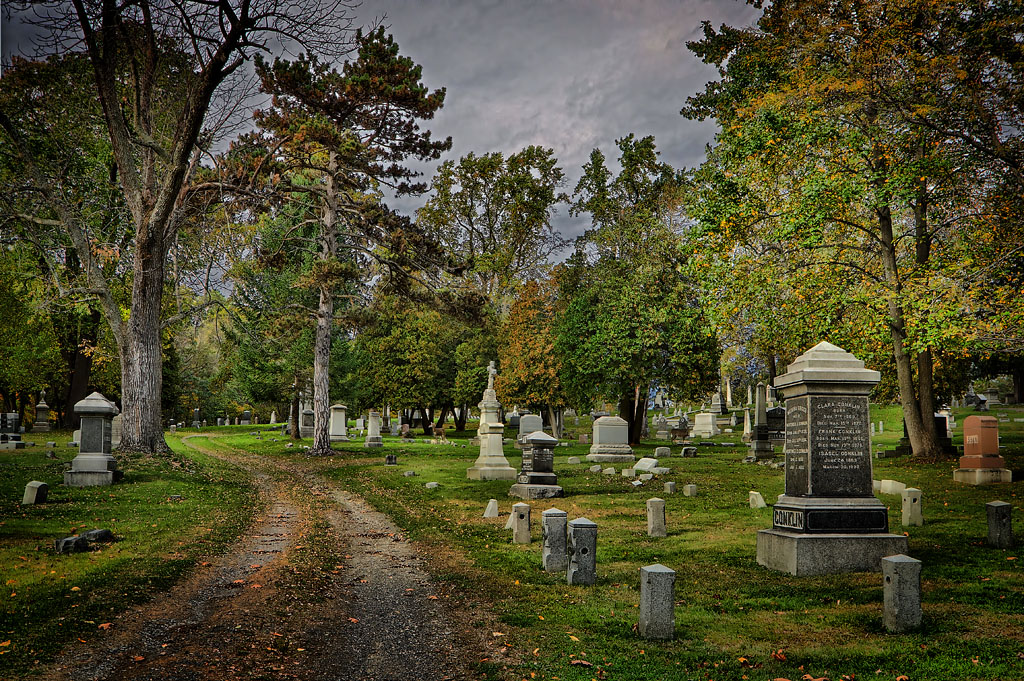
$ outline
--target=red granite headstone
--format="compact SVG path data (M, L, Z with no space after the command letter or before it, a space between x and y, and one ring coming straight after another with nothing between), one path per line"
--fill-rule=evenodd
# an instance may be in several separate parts
M998 456L998 420L994 417L973 415L966 418L963 424L964 452L965 456Z

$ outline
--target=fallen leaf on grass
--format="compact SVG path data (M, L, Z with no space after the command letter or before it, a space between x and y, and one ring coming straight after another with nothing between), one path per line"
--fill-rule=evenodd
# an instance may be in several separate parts
M245 583L245 579L238 579L231 582L234 584L243 584Z
M145 656L137 655L132 658L133 661L137 662L142 661L146 658L143 657Z
M772 652L771 657L775 660L784 662L786 659L783 649L779 649L779 650Z
M533 655L535 656L539 656L539 648L535 648L532 652Z
M0 642L0 647L6 647L11 645L11 640L7 640L3 642Z
M593 664L588 661L576 659L571 661L569 665L573 665L587 667L593 667Z
M81 590L80 587L76 586L75 586L70 589L72 592L76 592Z
M581 641L580 640L579 638L575 636L570 634L569 637L572 641L577 642Z
M905 675L901 675L897 677L895 681L909 681L909 677Z
M358 619L353 617L349 617L348 620L349 621L352 623L358 623L359 621Z
M252 584L250 588L255 589L263 588L262 587L262 585L260 584Z
M495 637L500 637L505 636L505 634L501 632L492 632L492 636Z
M102 623L98 625L98 629L105 630L109 630L112 625L112 624L108 622L109 623Z
M435 595L431 595L426 598L429 600L438 600L439 597Z

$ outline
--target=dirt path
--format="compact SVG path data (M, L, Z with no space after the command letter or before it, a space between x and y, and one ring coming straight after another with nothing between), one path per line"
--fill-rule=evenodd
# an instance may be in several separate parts
M359 497L334 488L325 478L298 464L271 461L210 448L202 435L185 438L188 446L231 461L249 470L259 488L264 512L233 551L201 565L194 575L152 601L117 618L104 640L70 645L42 678L84 680L117 679L191 679L438 680L472 678L468 668L478 643L447 605L442 589L432 582L421 557L387 517L373 510Z

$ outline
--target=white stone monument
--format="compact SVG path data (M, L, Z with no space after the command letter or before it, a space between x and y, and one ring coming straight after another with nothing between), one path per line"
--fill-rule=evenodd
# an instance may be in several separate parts
M473 480L514 480L517 476L516 470L510 466L503 452L503 443L504 425L497 416L500 406L494 388L494 378L497 372L493 360L488 367L488 386L479 405L481 416L478 431L478 438L480 445L480 453L473 466L467 469L467 478Z
M330 415L329 434L331 442L348 442L349 438L347 435L347 409L345 405L335 404L330 407Z
M381 422L381 414L375 411L369 411L367 433L364 446L370 448L378 448L383 446L382 438L380 434Z
M595 420L593 424L593 442L586 460L599 463L612 462L635 462L635 456L629 442L629 433L628 424L624 419L614 416L604 416Z
M694 425L691 431L691 435L703 437L712 437L720 434L721 432L717 424L717 417L715 413L709 412L700 412L695 415Z

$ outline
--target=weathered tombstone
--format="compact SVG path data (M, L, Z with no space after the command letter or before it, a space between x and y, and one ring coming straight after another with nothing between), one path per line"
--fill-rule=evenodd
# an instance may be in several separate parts
M513 543L522 544L527 544L531 542L530 527L530 521L531 507L527 504L521 502L513 505L512 510L512 519Z
M616 471L614 467L607 467L602 470L603 475L615 475Z
M684 458L695 458L697 455L697 447L693 446L683 446L680 452L680 456Z
M879 419L878 424L878 430L879 434L884 433L884 421Z
M786 409L781 406L766 409L766 420L768 428L768 436L770 441L777 442L784 442L786 435L785 429L786 419Z
M192 413L192 417L191 427L196 429L200 428L200 408L194 408Z
M243 411L240 420L240 425L252 425L252 412L248 409Z
M653 498L648 500L646 504L647 512L647 533L649 537L667 537L665 503L664 499L657 498Z
M674 494L676 491L677 483L673 481L668 481L664 483L664 494Z
M712 398L710 412L716 416L721 415L727 415L729 412L726 403L722 397L721 391L719 390L714 393Z
M44 388L41 392L39 400L36 405L35 420L32 427L32 432L49 432L50 428L49 419L50 409L45 400L46 392Z
M922 500L922 494L920 489L914 488L907 488L902 493L902 524L905 526L923 526Z
M868 394L879 381L880 373L864 368L862 360L824 341L797 358L775 382L786 398L785 491L774 507L772 529L757 532L757 562L763 566L799 576L880 570L882 557L907 552L907 537L889 533L887 509L872 492L872 466L868 420Z
M1002 501L994 501L986 504L988 531L988 545L995 548L1007 549L1013 548L1015 544L1012 527L1012 505Z
M314 410L307 408L300 411L299 428L299 432L300 438L305 439L312 438L314 433L315 415Z
M64 484L70 486L77 487L110 485L121 477L121 472L117 470L116 462L111 453L111 423L113 416L119 413L117 407L98 392L94 392L74 406L75 413L81 417L81 440L79 453L72 462L71 470L64 472Z
M477 436L480 448L480 453L473 466L467 469L467 478L473 480L514 480L518 474L510 465L504 454L503 447L504 425L497 416L500 406L494 388L494 379L497 372L492 361L488 365L488 386L484 392L482 401L478 405L481 413Z
M330 406L329 437L331 442L346 442L350 441L347 433L347 409L346 405L340 404Z
M222 417L218 417L216 421L217 426L224 426L225 424L225 419Z
M664 446L660 446L655 448L654 455L655 458L667 457L671 456L671 451L669 447Z
M657 467L658 467L658 459L647 457L643 457L633 465L633 469L640 471L649 471Z
M425 488L428 489L436 489L439 487L439 483L435 481L425 483Z
M509 491L509 496L528 499L563 497L563 489L557 483L557 477L553 470L553 449L559 441L540 430L523 436L524 446L521 471Z
M111 422L111 447L113 451L119 446L123 435L123 415L119 413L114 416Z
M717 424L717 418L714 412L700 412L695 415L695 420L691 432L693 436L706 437L712 437L722 433Z
M1005 467L1005 460L999 453L998 421L995 417L971 415L963 421L964 456L960 457L960 468L954 471L953 477L955 481L973 485L980 485L1012 481L1012 472Z
M752 388L749 384L747 390L747 395L746 404L749 405L753 405Z
M596 419L593 424L593 443L586 458L590 461L601 463L612 462L631 462L635 460L633 451L629 444L628 423L620 417L608 416L603 416Z
M26 486L23 497L22 505L33 505L46 503L48 494L48 484L40 481L31 481Z
M272 425L276 425L277 423L277 417L276 410L272 410L271 414L270 415L269 424Z
M568 566L567 529L567 512L554 508L542 512L542 533L543 537L542 554L542 566L545 572L561 572L566 570Z
M364 443L364 447L371 448L378 448L383 446L383 442L380 433L381 421L381 417L379 413L375 411L369 411L367 435Z
M599 473L603 470L600 464L595 464L588 469L592 473Z
M749 443L752 437L752 424L749 409L744 409L743 412L744 415L743 430L741 441Z
M20 419L17 413L12 412L8 413L0 413L0 451L20 449L24 448L25 444L22 440L21 434Z
M760 492L751 490L748 494L748 501L750 508L765 508L766 504Z
M590 442L590 438L589 434L580 434L578 439L578 443L581 444L589 444Z
M566 572L568 585L593 585L596 581L596 559L597 525L588 519L584 518L578 518L568 523L568 538L569 564Z
M636 476L635 470L632 468L622 468L621 473L622 477L631 479Z
M683 492L684 496L689 497L697 497L697 486L694 484L688 484L683 486Z
M640 567L640 596L638 634L645 639L672 639L674 635L674 612L675 600L674 596L675 572L661 564Z
M483 516L485 518L496 518L499 516L499 512L498 503L496 499L490 499L485 509Z
M397 466L397 455L393 453L389 453L391 454L386 454L385 459L385 466Z
M570 465L577 465L581 463L581 459L578 457L572 456L567 458L567 464Z
M899 554L881 558L881 564L883 579L883 623L887 631L894 633L905 633L916 629L920 626L922 617L921 600L921 562L906 555Z
M402 437L402 425L397 417L393 417L390 421L390 433L392 437Z
M208 427L207 426L207 420L204 419L201 423L201 427L204 428ZM112 445L115 446L116 448L116 445ZM116 416L115 419L117 418Z
M516 441L521 445L524 444L526 436L538 431L543 431L543 420L541 416L533 414L523 414L519 420L519 436Z

